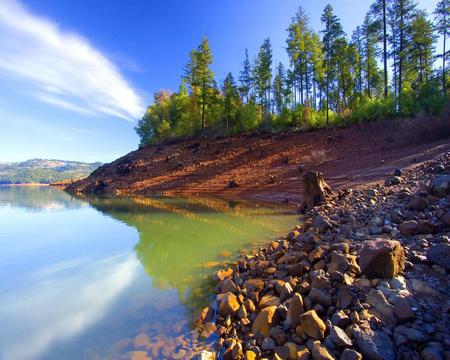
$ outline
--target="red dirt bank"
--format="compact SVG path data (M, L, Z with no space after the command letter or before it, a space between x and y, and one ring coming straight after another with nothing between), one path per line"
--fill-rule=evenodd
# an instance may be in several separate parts
M160 194L172 196L209 195L276 201L290 200L296 202L300 200L302 171L317 170L322 171L326 180L333 188L355 187L361 184L380 180L397 168L408 167L434 157L450 149L450 114L448 110L440 119L427 117L404 120L393 120L353 126L329 131L319 130L310 132L236 136L231 138L214 140L191 140L168 144L151 146L132 152L121 158L96 170L91 176L68 186L67 191L78 193L108 193L121 195L136 194ZM239 186L229 189L229 183L234 180Z

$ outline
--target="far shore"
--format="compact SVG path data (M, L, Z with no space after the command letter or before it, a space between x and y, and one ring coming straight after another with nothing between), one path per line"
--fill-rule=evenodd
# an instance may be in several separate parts
M0 186L7 187L36 187L49 186L49 184L43 183L21 183L17 184L0 184Z

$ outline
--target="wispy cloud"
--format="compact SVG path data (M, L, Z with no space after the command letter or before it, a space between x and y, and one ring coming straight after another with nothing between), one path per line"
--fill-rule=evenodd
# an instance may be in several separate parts
M61 108L86 114L108 115L131 120L140 118L144 112L143 100L139 94L122 75L119 70L109 59L82 37L72 32L66 31L50 20L35 16L16 0L0 0L0 7L0 72L15 76L23 80L27 86L33 88L32 94L40 100Z

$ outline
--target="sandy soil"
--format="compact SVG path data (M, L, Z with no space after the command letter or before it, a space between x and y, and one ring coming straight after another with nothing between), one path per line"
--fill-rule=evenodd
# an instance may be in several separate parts
M172 196L212 195L230 198L243 198L295 203L300 201L302 190L302 174L309 170L317 170L323 173L326 181L335 189L348 188L380 180L397 168L410 167L450 150L450 111L439 118L433 118L424 116L403 120L390 120L369 124L356 125L345 128L292 133L242 135L231 138L210 140L186 140L170 144L156 145L132 152L121 158L96 170L91 176L68 187L71 192L127 194L160 194ZM236 182L238 187L229 188L230 180Z

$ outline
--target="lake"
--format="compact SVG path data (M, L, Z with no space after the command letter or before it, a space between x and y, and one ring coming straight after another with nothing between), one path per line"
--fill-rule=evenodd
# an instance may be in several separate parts
M168 357L173 349L163 347L168 343L175 343L192 329L192 320L201 308L211 302L213 290L211 275L227 262L237 258L242 250L266 243L272 239L286 234L298 221L298 216L284 208L249 202L194 197L186 199L137 197L74 197L62 191L48 187L0 187L0 360L57 359L161 359Z

